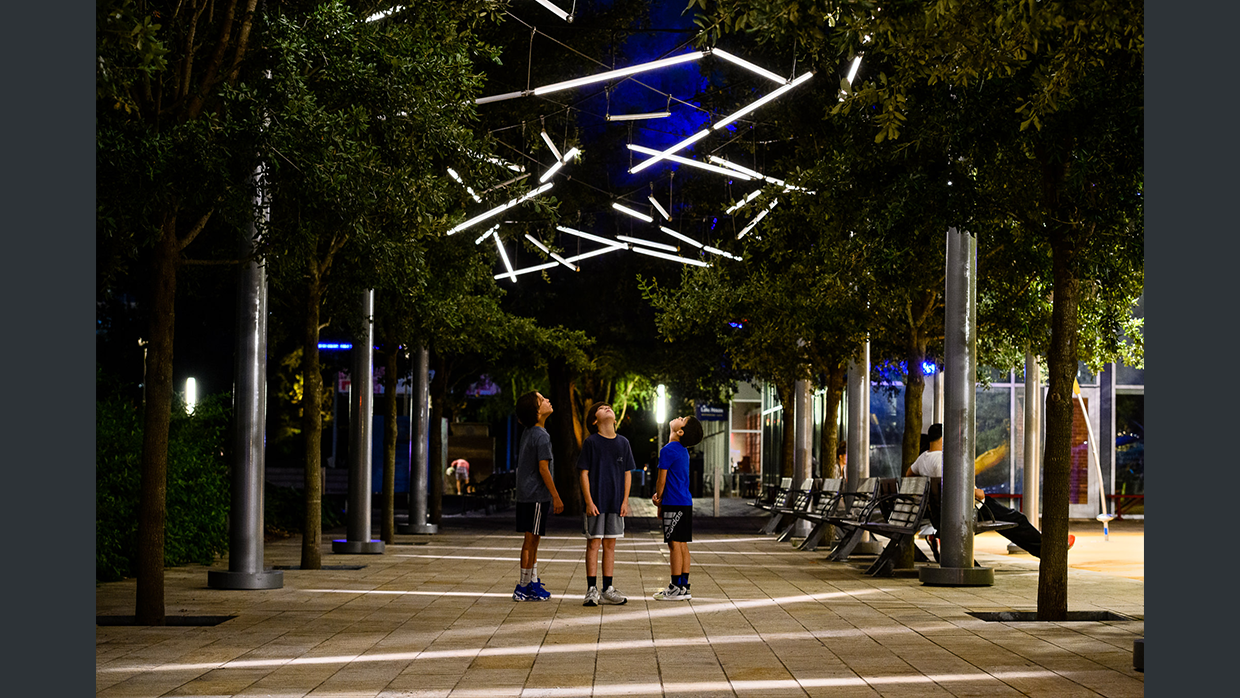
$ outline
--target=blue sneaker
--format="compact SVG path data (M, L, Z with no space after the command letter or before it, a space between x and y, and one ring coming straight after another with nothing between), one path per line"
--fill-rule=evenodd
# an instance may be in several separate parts
M512 595L512 599L515 601L527 601L540 600L531 592L530 585L524 585L517 584Z
M545 601L551 599L551 593L543 587L540 580L533 580L527 587L527 592L538 601Z

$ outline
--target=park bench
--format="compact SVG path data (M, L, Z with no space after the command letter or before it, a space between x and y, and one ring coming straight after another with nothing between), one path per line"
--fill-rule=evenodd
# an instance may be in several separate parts
M796 519L810 521L811 530L797 549L812 551L816 550L828 527L827 518L831 516L841 516L845 514L846 502L855 497L847 497L853 493L843 492L843 478L826 478L821 481L812 504L807 510L794 513Z
M776 529L777 534L776 541L783 542L790 540L796 528L796 524L800 516L810 512L820 496L822 481L821 477L804 481L800 489L796 491L788 506L778 511L783 517Z
M789 477L781 479L778 485L767 483L757 497L749 504L756 508L769 511L775 506L778 498L786 494L792 485L792 478Z
M760 531L764 534L771 534L776 532L791 510L801 498L808 496L812 493L813 485L813 478L804 479L798 488L794 489L790 487L784 492L782 497L777 496L776 502L770 509L771 514L767 522ZM792 480L788 478L790 485Z
M856 490L841 493L839 500L822 518L809 517L815 524L808 541L812 538L815 546L828 525L836 526L840 533L836 545L826 559L836 561L844 561L860 541L862 532L856 527L855 522L868 520L881 515L873 511L872 505L879 492L880 478L864 478L859 482Z
M940 553L936 533L941 527L942 487L942 478L930 478L927 502L927 511L926 518L929 525L921 531L933 555L935 562L940 562ZM997 531L1015 527L1018 524L1011 522L997 521L985 513L985 509L978 509L975 518L973 529L975 535L988 531Z
M503 510L510 506L515 496L515 473L509 472L494 473L472 487L472 495L477 497L481 500L486 513Z
M877 497L870 504L870 512L882 512L882 521L862 520L851 522L859 530L888 538L888 542L878 557L865 572L872 576L890 576L906 550L911 547L916 552L913 542L924 525L929 491L929 477L906 477L900 479L897 492Z

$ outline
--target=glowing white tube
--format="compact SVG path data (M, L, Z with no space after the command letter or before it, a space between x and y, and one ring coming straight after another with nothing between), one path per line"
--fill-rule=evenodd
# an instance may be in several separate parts
M711 246L702 246L703 249L708 252L735 260L740 260L741 258L719 249Z
M475 241L475 245L479 245L484 241L490 236L497 231L500 226L497 224L486 231L482 236L478 237Z
M556 160L562 160L563 156L559 150L552 141L544 129L540 134L542 138L549 148L552 154L555 156Z
M653 218L647 215L617 203L613 203L612 207L642 221L649 223L653 223Z
M403 6L395 6L390 9L378 12L371 15L364 20L367 23L371 23L387 17L403 9Z
M629 170L630 174L638 172L659 161L666 158L703 138L709 133L710 129L705 129L675 144L669 148L663 151L655 151L655 156L640 163Z
M563 226L556 226L557 230L586 239L602 243L611 246L618 246L627 249L629 246L623 243L620 243L613 239L609 239L574 229Z
M458 173L449 167L447 170L448 174L456 181L463 186L470 195L477 203L481 203L481 199L472 188L465 184L465 183Z
M678 252L679 248L674 246L633 237L621 235L616 235L617 239L650 248L664 250L671 252Z
M753 178L738 171L719 167L680 156L665 154L650 148L633 144L628 144L628 148L636 152L647 154L662 154L663 158L669 161L687 165L708 171L740 179L747 182ZM657 158L652 158L644 162L650 162Z
M740 239L754 228L775 206L778 202L777 198L765 209L758 213L742 231L737 235L737 239Z
M761 194L763 190L759 189L752 192L742 200L726 210L724 214L730 214L735 211L751 202Z
M651 256L674 261L678 261L688 265L708 267L708 264L699 260L689 258L681 257L677 255L669 254L650 249L634 246L632 251Z
M699 59L705 54L701 50L690 53L649 62L585 77L539 87L533 91L535 95L541 95L557 91L605 81L663 67L674 65Z
M548 10L555 14L561 19L567 22L571 23L572 21L569 14L548 0L536 0L538 3Z
M685 242L701 249L703 245L689 237L669 228L660 225L660 230L665 233Z
M186 380L185 394L185 398L187 413L192 415L194 413L198 399L195 378L191 377Z
M763 175L753 170L713 155L708 158L709 161L720 165L746 174L756 179L764 179Z
M566 151L560 161L566 164L571 159L579 155L581 153L577 147L573 147Z
M658 426L661 427L666 418L666 387L662 384L658 384L656 392L657 397L656 406L656 421Z
M711 50L711 55L717 56L725 60L778 83L782 84L786 84L788 80L774 73L724 51L716 48Z
M511 280L515 283L516 279L516 275L511 264L501 240L497 233L493 237L501 258Z
M497 214L551 189L554 183L547 183L535 189L530 191L520 197L509 201L471 219L466 220L448 231L446 235L451 235Z
M563 166L563 161L557 160L539 179L540 183L544 182Z
M846 81L851 85L859 69L862 59L861 54L858 54L855 58L850 68Z
M810 79L814 74L807 72L789 83L777 89L771 93L753 102L727 117L712 125L711 129L719 129L724 127L736 120L766 104Z
M519 91L479 98L474 100L475 104L478 105L507 100L527 96L533 93L527 90L525 91Z
M552 268L559 266L559 262L554 262L545 263L513 271L511 274L507 272L496 274L492 277L496 279L507 278Z
M670 215L659 203L651 194L648 198L657 211L665 218L663 219L670 221L671 217Z
M624 121L647 120L652 119L665 118L670 116L670 111L664 111L662 112L636 113L619 115L613 115L609 114L605 117L607 121Z
M523 174L500 183L482 192L483 193L488 193L505 187L513 183L520 181L529 177L529 174Z
M592 251L567 258L569 262L574 262L618 250L628 249L628 245L618 245L613 243L608 247Z
M546 246L538 240L528 233L524 236L539 249L550 256L556 261L574 271L579 271L579 268L569 262Z

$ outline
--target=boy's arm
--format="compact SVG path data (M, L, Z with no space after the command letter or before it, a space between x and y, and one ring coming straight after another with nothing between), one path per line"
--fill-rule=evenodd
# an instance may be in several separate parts
M631 470L625 470L624 477L624 493L621 505L620 517L627 517L629 514L629 509L628 500L630 492L632 475Z
M564 506L555 486L550 470L550 460L539 460L539 470L541 478L553 497L553 512L556 514L562 513Z
M580 472L580 479L582 495L585 503L586 514L590 516L599 516L599 511L592 499L590 491L589 474L589 470L583 469Z
M663 469L660 469L655 489L655 493L651 500L657 505L660 505L663 495L666 483L667 474L667 470Z

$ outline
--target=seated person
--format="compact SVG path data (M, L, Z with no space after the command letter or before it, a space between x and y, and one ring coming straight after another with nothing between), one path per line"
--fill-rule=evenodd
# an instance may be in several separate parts
M1042 538L1040 531L1031 524L1024 514L1000 504L995 500L987 496L983 490L974 487L974 498L982 503L982 507L997 521L1011 522L1017 524L1014 528L1003 529L998 532L1014 544L1028 552L1035 557L1040 557ZM938 478L943 478L943 424L931 424L928 430L929 447L911 465L905 475ZM1068 538L1068 549L1072 547L1076 537L1070 534Z

